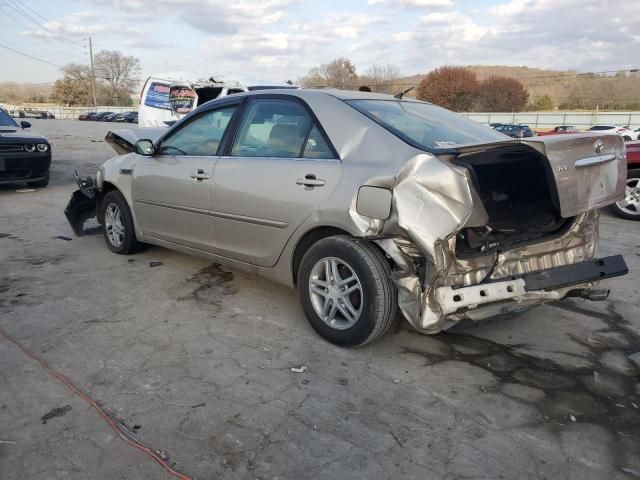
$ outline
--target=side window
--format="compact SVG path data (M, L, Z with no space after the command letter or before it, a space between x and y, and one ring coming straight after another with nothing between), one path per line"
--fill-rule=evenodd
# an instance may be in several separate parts
M160 153L168 155L213 156L217 155L218 148L223 135L237 107L235 106L207 112L195 118L178 130L168 135L162 142L160 146Z
M327 159L331 159L335 157L324 137L318 128L314 125L310 132L309 136L305 145L303 156L304 158Z
M232 148L231 155L245 157L265 157L300 158L304 141L311 122L311 118L305 109L295 101L281 99L260 99L251 101L245 113Z

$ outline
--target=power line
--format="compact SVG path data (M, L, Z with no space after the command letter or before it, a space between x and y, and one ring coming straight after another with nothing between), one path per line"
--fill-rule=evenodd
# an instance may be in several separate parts
M59 68L63 68L62 66L37 57L31 55L17 50L7 46L0 43L0 47L11 51L26 57L54 66Z
M4 8L7 4L4 5L0 4L0 10L9 17L27 29L31 29L30 25L26 25L23 21L16 17ZM64 46L59 48L60 51L64 48L66 53L75 57L85 59L81 57L76 53L73 53L65 43ZM48 49L53 47L42 37L36 36L36 38L45 42L48 44ZM58 48L54 44L53 49Z
M39 22L31 15L20 5L15 2L15 0L2 0L3 3L24 17L31 21L39 27L52 35L54 39L77 48L80 44L76 44L76 40L72 41L63 37L66 35L60 32L55 32L51 30L47 27ZM7 2L11 2L10 6Z

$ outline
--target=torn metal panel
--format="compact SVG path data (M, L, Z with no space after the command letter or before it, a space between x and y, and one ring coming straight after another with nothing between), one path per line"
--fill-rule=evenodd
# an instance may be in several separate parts
M488 217L480 202L475 203L468 170L448 164L431 155L424 154L413 157L403 168L398 175L394 191L394 202L391 219L396 224L384 229L386 234L396 231L409 237L430 262L438 264L436 251L438 243L446 240L466 224L475 212L474 222L486 223Z
M411 159L398 175L393 191L393 204L391 217L383 222L358 215L353 204L351 211L352 218L364 226L368 236L392 236L375 241L394 262L398 269L393 276L398 290L399 308L414 327L427 333L436 333L451 323L464 318L479 318L484 315L476 310L493 313L497 307L502 312L517 310L523 306L563 298L570 289L559 289L552 291L526 291L522 288L496 293L502 286L482 287L481 282L517 277L528 273L581 262L595 257L597 252L598 232L598 211L592 210L578 215L564 233L503 251L481 254L467 258L459 258L456 254L456 234L464 227L487 224L488 216L470 178L468 169L447 163L430 155L418 155ZM455 288L467 288L471 298L461 307L445 299ZM424 257L425 269L421 276L415 267L415 259ZM478 298L483 290L487 298Z

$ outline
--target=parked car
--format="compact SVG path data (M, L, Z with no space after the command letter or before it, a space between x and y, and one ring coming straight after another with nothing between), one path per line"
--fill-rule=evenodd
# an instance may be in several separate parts
M99 112L94 116L93 116L92 120L99 121L104 121L106 117L113 114L115 112Z
M525 138L532 137L535 135L528 125L505 124L501 124L493 128L498 131L513 138Z
M131 111L127 112L124 112L120 113L115 117L114 121L116 122L137 123L137 117L138 115L136 111Z
M0 184L11 183L27 183L30 187L42 188L47 187L49 180L49 170L51 162L51 146L46 138L28 130L32 125L26 121L21 121L20 125L4 110L0 109Z
M640 220L640 141L626 143L627 163L627 177L625 198L612 206L614 212L620 217L631 220Z
M95 113L97 112L85 112L87 113L83 113L78 116L78 120L83 121L91 120L93 115L97 114Z
M588 130L590 131L602 133L614 133L619 135L626 141L631 141L633 136L633 132L626 128L621 126L603 125L595 125Z
M578 129L574 126L563 125L554 127L551 131L543 132L538 132L538 135L543 136L548 135L571 134L580 133Z
M145 242L198 255L296 287L308 321L322 337L338 345L360 345L377 339L391 327L398 307L413 326L425 333L436 333L463 319L479 320L571 296L603 301L609 291L593 289L595 281L628 272L622 256L595 258L598 239L598 209L624 198L624 143L618 135L580 135L514 139L435 105L381 94L324 89L268 90L241 93L206 103L169 128L109 131L106 139L120 155L102 164L96 176L77 178L78 186L64 212L75 231L81 233L79 219L96 212L108 248L116 254L132 254Z
M108 122L114 122L115 120L115 119L119 113L112 112L101 117L101 121Z

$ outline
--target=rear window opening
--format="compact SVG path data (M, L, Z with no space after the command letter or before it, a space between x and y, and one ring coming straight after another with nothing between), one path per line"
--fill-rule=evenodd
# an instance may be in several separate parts
M546 159L536 151L526 146L510 146L461 157L455 162L470 170L474 185L481 198L489 219L486 226L465 228L459 232L456 244L456 251L461 256L498 251L524 244L542 240L547 237L558 235L571 225L573 220L560 217L556 188Z
M223 88L222 87L204 86L206 87L194 88L197 95L197 107L211 100L218 98L222 92Z

